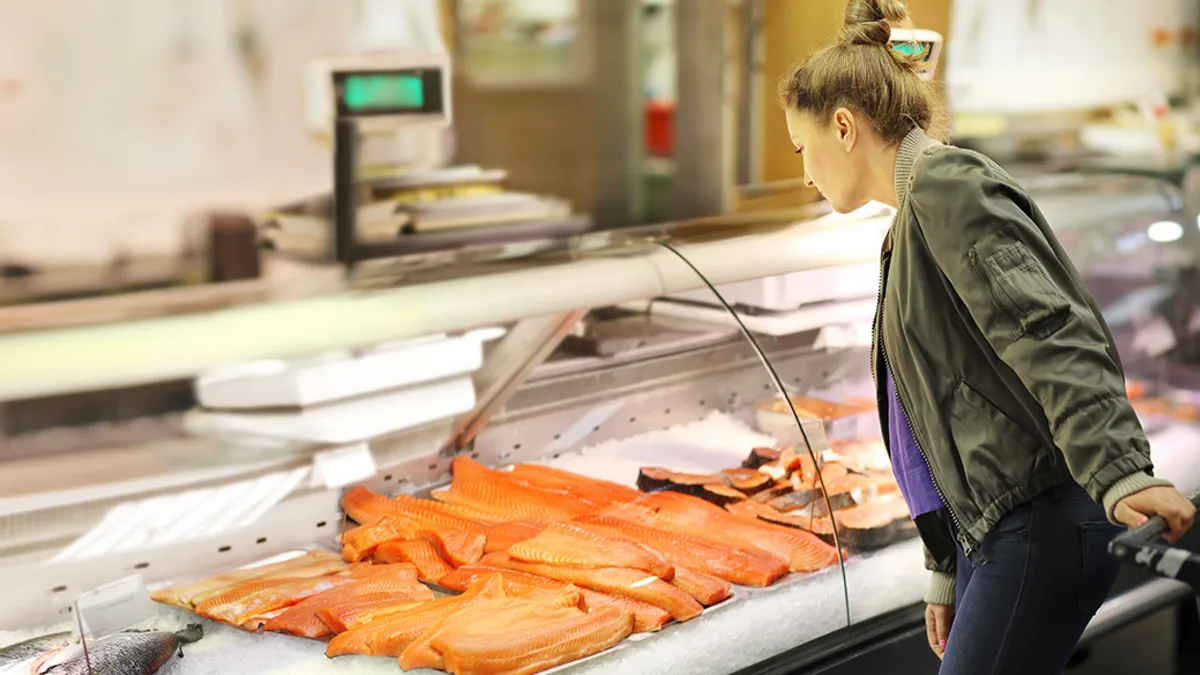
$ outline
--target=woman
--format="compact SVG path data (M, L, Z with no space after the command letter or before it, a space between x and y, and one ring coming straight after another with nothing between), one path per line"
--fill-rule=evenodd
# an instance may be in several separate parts
M849 212L875 200L898 209L883 248L873 359L882 423L897 477L925 545L927 567L933 572L926 617L930 646L942 661L942 674L1061 673L1084 628L1113 586L1117 570L1105 547L1121 525L1136 526L1155 514L1167 518L1172 542L1189 529L1196 509L1167 481L1153 478L1148 442L1125 395L1123 376L1111 335L1090 295L1031 197L998 166L982 155L940 143L945 119L931 85L914 74L915 61L890 47L890 26L908 22L903 4L893 0L850 0L837 43L811 56L780 84L791 140L804 159L805 181L818 189L838 212Z

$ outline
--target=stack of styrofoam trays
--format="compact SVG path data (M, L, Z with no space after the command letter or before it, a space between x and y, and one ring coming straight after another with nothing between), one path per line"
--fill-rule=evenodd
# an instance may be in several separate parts
M190 432L225 439L239 446L272 449L293 449L322 445L354 443L462 414L475 407L475 394L470 375L482 365L483 343L503 335L502 329L486 329L455 337L440 335L379 346L360 352L342 352L296 361L261 361L219 369L198 379L196 386L201 409L190 412L184 422Z
M216 487L192 490L121 503L111 509L87 532L55 555L52 560L59 561L92 557L116 552L154 547L185 540L207 537L249 526L290 494L310 475L311 467L302 467Z

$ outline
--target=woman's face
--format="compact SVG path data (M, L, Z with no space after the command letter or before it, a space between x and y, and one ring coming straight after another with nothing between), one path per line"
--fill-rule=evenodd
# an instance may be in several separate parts
M788 107L786 111L786 120L791 140L797 151L803 157L804 177L806 184L817 189L837 212L846 213L856 210L870 201L863 191L863 172L861 152L856 152L857 128L852 114L840 109L828 123L822 124L810 114Z

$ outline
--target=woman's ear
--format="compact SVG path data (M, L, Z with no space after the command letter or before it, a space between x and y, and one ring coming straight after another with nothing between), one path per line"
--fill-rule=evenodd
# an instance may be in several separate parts
M839 108L834 112L833 124L838 140L843 146L844 150L848 152L852 149L857 139L857 121L853 112L847 108Z

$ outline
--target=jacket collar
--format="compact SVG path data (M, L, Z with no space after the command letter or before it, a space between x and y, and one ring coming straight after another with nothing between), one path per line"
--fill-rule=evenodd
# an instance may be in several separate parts
M909 192L916 160L926 149L942 144L928 135L918 127L909 132L900 145L897 156L894 172L894 184L898 205L903 208Z

